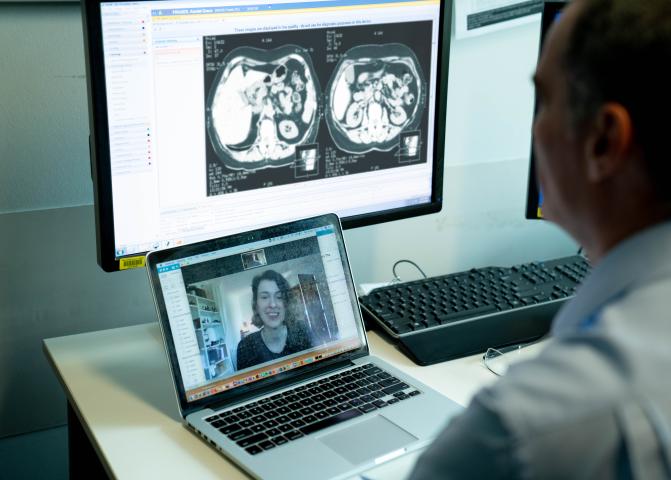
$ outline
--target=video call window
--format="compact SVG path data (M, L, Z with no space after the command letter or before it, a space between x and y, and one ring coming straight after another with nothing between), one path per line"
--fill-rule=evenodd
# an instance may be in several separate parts
M339 326L317 237L309 237L291 242L291 248L281 245L270 246L183 267L182 271L205 378L208 383L229 377L241 371L251 370L303 352L317 351L340 340L358 335L354 322Z

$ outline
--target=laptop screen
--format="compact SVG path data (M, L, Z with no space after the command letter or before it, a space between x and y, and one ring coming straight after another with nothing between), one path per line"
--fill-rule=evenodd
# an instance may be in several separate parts
M252 384L276 375L298 369L364 346L365 338L357 308L347 265L341 254L341 235L337 225L322 225L316 227L226 247L205 249L182 248L190 255L180 258L172 257L155 265L174 350L179 376L187 402L194 402L216 394Z

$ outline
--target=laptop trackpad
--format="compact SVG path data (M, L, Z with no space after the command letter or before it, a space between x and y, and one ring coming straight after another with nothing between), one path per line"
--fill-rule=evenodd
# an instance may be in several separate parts
M360 422L350 427L318 438L321 442L353 464L359 464L399 449L417 440L418 439L382 416L376 416L370 419Z

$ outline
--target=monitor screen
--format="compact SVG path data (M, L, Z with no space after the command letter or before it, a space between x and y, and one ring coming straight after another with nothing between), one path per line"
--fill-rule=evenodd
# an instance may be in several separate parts
M451 4L449 0L321 0L299 1L210 0L116 1L85 0L83 9L89 95L90 126L99 264L108 272L138 264L145 252L189 243L328 212L339 213L346 228L439 211L442 203L442 175Z
M535 154L533 150L533 137L532 140L532 147L527 194L526 219L543 219L543 194L539 187L536 176L535 165ZM540 44L541 50L548 31L553 24L560 18L561 12L568 2L565 1L545 1L544 8L542 14Z

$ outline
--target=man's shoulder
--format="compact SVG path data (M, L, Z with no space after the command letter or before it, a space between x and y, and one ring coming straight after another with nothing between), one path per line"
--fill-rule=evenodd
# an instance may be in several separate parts
M642 319L640 310L633 308L638 304L645 305L645 298L650 290L620 301L604 309L595 327L591 330L549 341L548 346L534 359L512 366L507 375L492 387L485 389L478 394L477 399L484 406L502 417L503 421L520 435L537 434L544 430L592 416L600 412L612 410L631 396L634 391L641 393L658 390L660 382L671 368L671 358L668 354L668 340L671 336L671 325L666 316Z
M536 358L512 366L505 377L491 387L483 390L478 395L478 400L485 406L508 418L511 424L529 427L564 421L569 415L580 415L580 410L587 410L597 407L619 395L626 387L626 383L617 361L611 357L612 350L608 340L591 335L580 338L569 338L558 340L550 340L548 345Z

